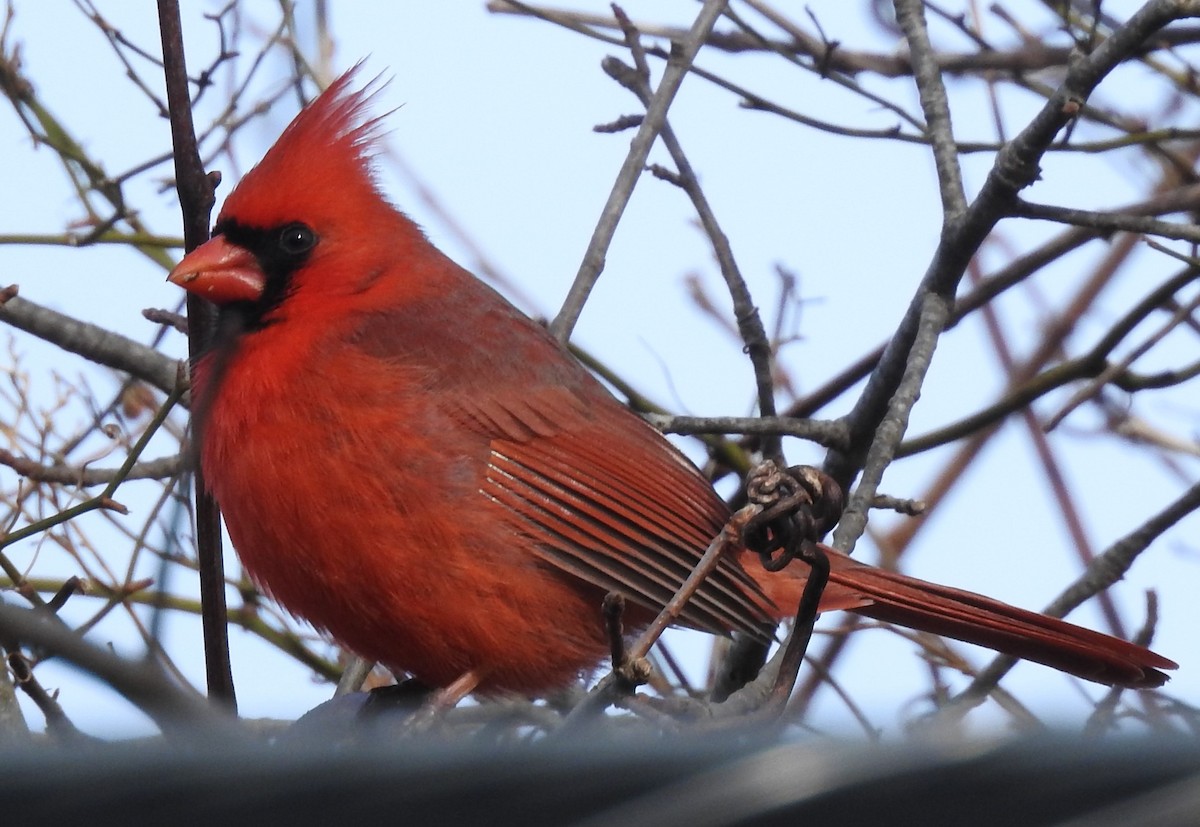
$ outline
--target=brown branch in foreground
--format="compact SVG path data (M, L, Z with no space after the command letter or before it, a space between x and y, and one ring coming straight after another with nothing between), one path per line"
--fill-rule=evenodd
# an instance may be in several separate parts
M206 175L199 155L193 122L178 0L158 0L158 13L163 52L163 64L169 109L177 185L182 209L186 250L190 251L208 239L209 215L214 203L214 181ZM208 689L212 699L236 711L236 699L229 656L227 610L225 599L220 513L198 468L195 473L196 535L202 601L205 608L202 618ZM193 361L203 352L211 338L214 327L214 310L206 301L189 295L186 303L189 326L189 354Z
M644 658L665 630L677 621L690 599L719 563L721 559L740 543L741 526L748 515L735 515L710 545L670 601L666 604L653 621L627 650L627 659Z
M797 558L810 569L797 609L795 623L775 656L754 676L751 670L765 658L767 646L740 639L729 657L737 657L738 664L722 670L713 689L713 699L719 703L707 709L713 727L724 728L732 721L773 724L785 710L812 635L829 572L828 558L817 542L841 516L845 496L834 480L813 467L803 466L783 469L769 462L756 467L747 480L747 492L751 505L736 514L727 529L736 522L743 546L759 555L764 570L777 572Z

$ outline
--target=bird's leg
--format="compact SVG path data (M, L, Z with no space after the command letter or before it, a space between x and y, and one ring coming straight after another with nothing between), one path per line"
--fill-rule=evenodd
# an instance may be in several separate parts
M447 686L437 691L425 706L430 712L436 714L452 708L477 688L483 678L483 674L476 670L468 670Z
M454 707L464 698L476 689L485 675L482 671L468 670L446 686L434 692L403 724L403 731L410 735L424 733L431 729L439 715Z
M334 695L336 697L359 691L366 679L375 667L375 662L353 655L350 659L336 687Z

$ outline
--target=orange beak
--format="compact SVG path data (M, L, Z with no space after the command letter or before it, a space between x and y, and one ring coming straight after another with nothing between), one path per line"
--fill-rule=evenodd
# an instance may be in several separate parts
M230 243L219 234L186 255L168 275L168 281L219 305L243 301L254 301L260 298L265 288L266 277L252 253L244 248Z

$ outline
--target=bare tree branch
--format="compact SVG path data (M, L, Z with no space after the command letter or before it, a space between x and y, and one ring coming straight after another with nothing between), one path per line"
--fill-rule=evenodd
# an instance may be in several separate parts
M182 28L177 0L158 0L158 11L177 183L183 215L185 244L189 252L208 239L209 217L214 201L214 181L205 173L199 155L191 113L191 101L185 60ZM209 692L214 700L236 710L236 699L229 654L220 514L198 468L195 473L196 527L202 599L205 605L203 623ZM211 341L215 321L214 308L199 297L189 296L187 302L189 325L189 354L194 362Z
M698 51L726 5L727 0L706 0L686 38L679 42L672 61L668 63L612 189L573 284L558 314L550 326L551 331L563 344L567 341L594 285L603 269L606 252L625 207L641 174L651 148L666 121L667 112Z

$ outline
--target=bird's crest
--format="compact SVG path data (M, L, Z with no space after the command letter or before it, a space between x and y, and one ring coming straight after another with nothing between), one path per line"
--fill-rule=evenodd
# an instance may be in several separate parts
M381 203L371 164L382 118L368 116L368 108L378 87L377 79L356 90L351 88L361 63L344 73L300 112L258 164L248 172L226 200L220 216L248 224L267 227L296 220L320 223L321 216L332 212L348 218L362 205Z

